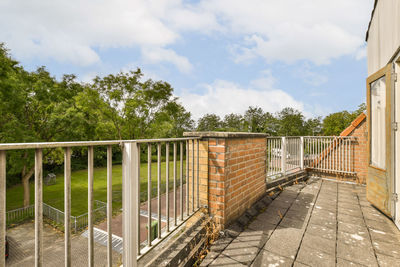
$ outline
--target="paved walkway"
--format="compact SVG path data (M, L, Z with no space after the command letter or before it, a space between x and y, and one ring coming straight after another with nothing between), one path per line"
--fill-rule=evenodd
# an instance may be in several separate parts
M34 266L34 223L26 223L7 230L7 234L10 247L9 253L9 257L6 262L6 266L29 267ZM64 235L47 224L44 224L43 241L44 241L43 250L43 260L44 266L55 267L59 267L64 266ZM88 248L88 239L80 235L73 235L71 241L72 266L88 266L87 258ZM107 248L95 242L94 247L95 266L107 266ZM120 266L122 260L121 255L113 250L113 266Z
M370 205L365 196L365 187L322 180L309 180L306 185L296 185L286 188L268 207L264 212L260 214L235 238L229 237L221 238L211 247L210 252L202 263L202 266L294 266L298 267L303 266L400 266L400 232L391 221Z

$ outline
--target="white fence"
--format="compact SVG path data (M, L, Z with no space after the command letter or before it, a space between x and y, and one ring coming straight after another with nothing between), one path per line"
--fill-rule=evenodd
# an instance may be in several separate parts
M71 216L71 159L73 147L87 148L88 160L88 215L76 218L77 224L87 224L88 230L88 266L94 266L94 229L93 224L96 219L93 196L94 164L95 147L102 147L107 149L107 207L106 211L108 236L107 245L107 266L113 266L112 248L112 146L121 146L123 155L122 168L122 196L123 212L122 216L123 240L123 267L137 266L137 260L158 244L200 209L199 194L199 138L172 138L168 139L129 140L74 142L26 143L0 144L0 251L4 251L6 231L6 181L7 151L20 150L34 150L35 160L35 201L34 205L35 237L35 266L43 266L43 217L47 207L43 202L43 150L58 148L64 148L64 205L65 265L71 267L71 233L73 222ZM153 214L152 206L152 199L157 198L156 219L148 215L145 225L141 223L140 201L141 189L140 171L141 159L140 154L147 151L147 174L145 174L147 183L147 214ZM154 238L151 231L147 231L146 235L147 243L146 247L141 247L141 230L152 229L152 221L157 221L156 237ZM152 180L152 159L153 151L157 152L157 178ZM165 203L161 202L163 184L170 189L170 178L173 190L166 190ZM165 158L165 179L161 178L162 164L162 153ZM51 216L61 221L60 212L54 212ZM0 267L5 265L5 258L0 256ZM157 188L157 195L152 194L154 182ZM168 218L162 229L162 219L164 215ZM173 171L170 176L169 168L171 162ZM162 214L162 204L165 208L166 214ZM178 177L177 164L178 160L180 169ZM187 188L184 197L183 185ZM169 193L173 200L169 202ZM192 148L189 154L189 144Z
M7 211L6 216L7 225L18 223L24 221L28 219L34 218L34 205L30 205L30 206L9 211ZM60 225L64 225L64 219L65 215L64 212L57 209L43 202L43 216L51 220L56 224ZM88 225L88 213L77 216L71 216L70 220L72 229L76 232L87 227ZM95 208L93 211L96 221L100 220L106 217L107 203L101 201L95 200L94 202Z
M329 173L354 174L354 144L356 140L354 137L335 137L306 136L304 137L267 137L267 180L273 180L282 177L285 175L306 169Z

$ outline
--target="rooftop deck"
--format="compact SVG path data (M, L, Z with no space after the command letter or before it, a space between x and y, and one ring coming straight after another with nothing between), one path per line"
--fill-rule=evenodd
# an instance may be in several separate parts
M259 214L237 237L226 236L216 241L201 266L346 266L399 266L400 258L400 233L394 225L392 221L370 205L366 198L364 186L317 179L310 179L304 184L298 184L285 188L263 213Z

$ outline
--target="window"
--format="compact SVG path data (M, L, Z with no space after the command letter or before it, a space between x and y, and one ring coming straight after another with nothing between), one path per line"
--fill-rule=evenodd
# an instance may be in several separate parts
M371 95L371 108L370 112L371 124L371 148L370 153L371 165L385 170L386 139L386 134L385 136L386 128L385 121L386 99L386 92L385 75L377 80L371 83L370 87L371 89L370 93Z

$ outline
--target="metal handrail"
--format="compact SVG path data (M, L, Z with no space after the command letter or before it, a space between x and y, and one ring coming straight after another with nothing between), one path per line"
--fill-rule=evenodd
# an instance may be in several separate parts
M0 150L9 150L30 149L56 148L62 147L60 148L72 147L95 146L120 145L126 143L160 143L180 141L195 140L201 139L201 137L184 137L182 138L173 138L151 139L124 140L118 140L96 141L82 141L60 142L48 142L26 143L4 143L0 144Z

